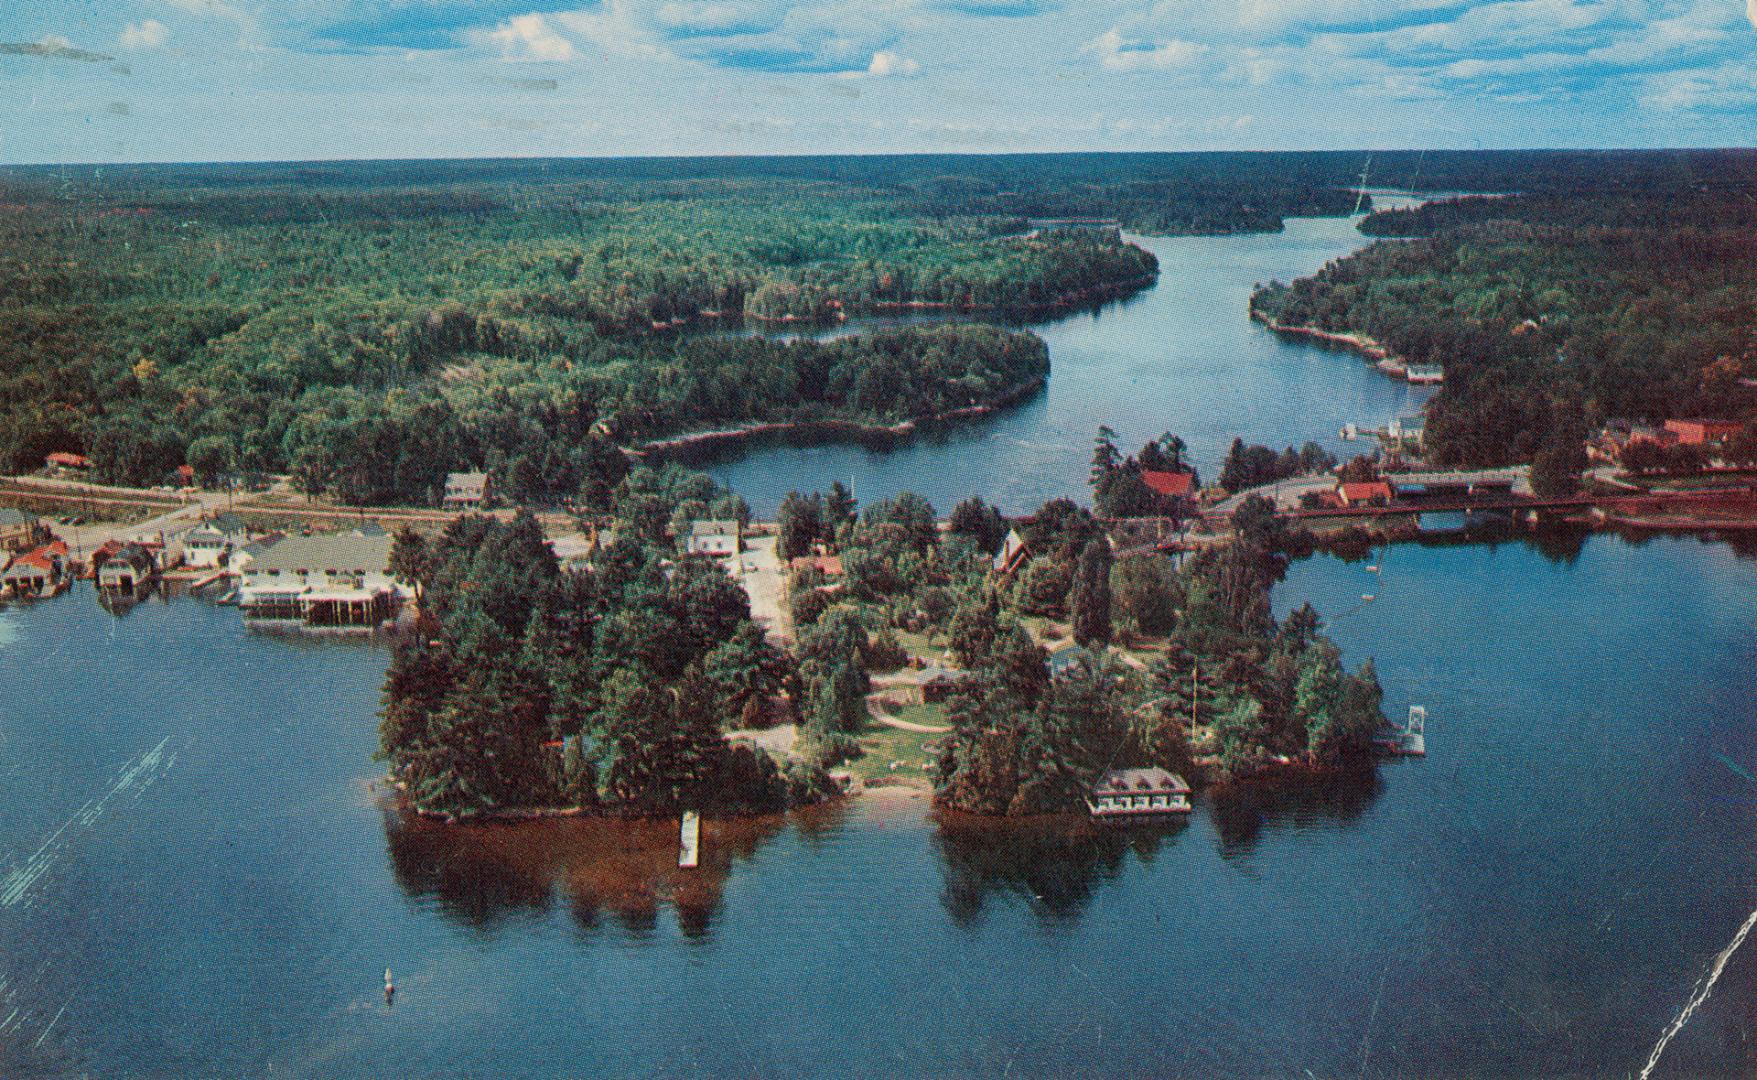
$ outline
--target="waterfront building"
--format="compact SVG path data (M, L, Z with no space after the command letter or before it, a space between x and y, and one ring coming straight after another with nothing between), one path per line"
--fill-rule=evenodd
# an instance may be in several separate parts
M223 513L192 528L182 536L183 561L188 567L201 569L215 568L227 565L230 555L248 542L248 531L242 519L231 513Z
M740 536L740 526L737 520L698 520L693 522L687 548L689 554L695 555L728 556L736 555L741 549Z
M1160 495L1176 499L1188 499L1194 496L1196 475L1188 471L1143 470L1140 475L1143 482L1149 489Z
M297 621L313 627L374 628L392 615L405 590L389 573L392 537L354 530L350 532L285 538L259 551L243 570L238 603L247 619Z
M456 510L482 509L486 506L489 495L489 478L486 472L453 472L447 474L443 504L444 508Z
M1113 770L1106 773L1093 787L1087 799L1090 814L1097 819L1123 819L1188 814L1192 808L1190 801L1191 787L1181 776L1160 767Z
M0 550L15 552L26 550L47 541L48 532L36 515L16 508L0 507Z
M1345 482L1338 485L1337 494L1341 505L1350 507L1367 506L1384 506L1392 500L1394 494L1391 485L1383 480L1377 481Z
M96 581L101 594L130 598L138 597L157 575L159 568L158 559L145 545L134 542L125 542L108 551L100 564L94 555Z
M1441 384L1444 380L1444 371L1441 365L1408 365L1405 375L1407 381L1413 384L1424 385Z
M58 539L41 545L13 558L0 579L0 588L8 597L29 599L55 595L66 586L71 576L67 545Z

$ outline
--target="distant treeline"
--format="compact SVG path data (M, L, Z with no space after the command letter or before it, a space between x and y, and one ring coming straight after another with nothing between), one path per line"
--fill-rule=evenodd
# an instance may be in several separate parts
M1757 328L1757 269L1751 256L1757 236L1757 184L1725 178L1701 190L1470 199L1372 215L1363 227L1376 235L1420 237L1410 242L1381 242L1290 285L1273 284L1252 298L1257 311L1281 323L1369 337L1412 363L1444 365L1445 384L1429 409L1426 449L1438 463L1488 465L1532 461L1544 453L1572 458L1585 434L1610 417L1655 420L1679 416L1750 417L1754 396L1740 380L1757 374L1752 332Z

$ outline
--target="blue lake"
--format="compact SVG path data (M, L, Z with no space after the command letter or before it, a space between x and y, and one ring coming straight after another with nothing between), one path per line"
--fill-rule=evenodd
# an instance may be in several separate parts
M704 869L676 870L674 826L571 821L455 830L404 818L379 801L373 712L386 653L364 642L317 643L245 632L234 609L153 601L115 619L85 590L0 618L0 1021L0 1074L9 1076L1104 1075L1630 1075L1757 898L1757 743L1757 568L1720 545L1594 537L1568 558L1523 545L1392 548L1376 574L1326 557L1296 565L1277 602L1310 597L1353 662L1375 655L1393 713L1416 701L1430 708L1428 759L1386 764L1377 780L1201 800L1190 824L1165 833L1092 832L1078 822L1018 828L936 817L918 799L867 799L787 818L708 824ZM1743 953L1661 1063L1660 1076L1750 1075L1757 965ZM402 988L392 1009L377 992L386 965Z

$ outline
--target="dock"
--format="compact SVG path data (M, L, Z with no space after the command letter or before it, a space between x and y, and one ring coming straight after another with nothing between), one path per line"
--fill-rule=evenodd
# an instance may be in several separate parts
M1374 749L1379 753L1394 756L1425 757L1425 727L1426 713L1425 706L1412 705L1405 725L1401 728L1389 726L1374 737Z
M700 817L695 811L686 811L682 818L680 834L680 851L678 863L680 868L693 868L698 867L700 843Z

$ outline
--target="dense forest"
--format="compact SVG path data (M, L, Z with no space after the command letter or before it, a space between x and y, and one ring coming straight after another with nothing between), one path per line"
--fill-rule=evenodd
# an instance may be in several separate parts
M1287 214L1342 214L1369 204L1350 185L1522 193L1405 250L1379 249L1326 278L1324 311L1308 285L1290 312L1338 323L1368 323L1418 354L1487 348L1513 310L1500 278L1465 281L1463 267L1506 258L1533 298L1572 288L1568 328L1542 303L1525 303L1544 332L1520 342L1523 365L1566 330L1571 365L1596 365L1595 348L1624 352L1612 394L1566 381L1552 404L1515 387L1505 415L1522 422L1545 410L1645 412L1675 403L1702 355L1716 355L1738 293L1726 262L1738 243L1749 151L1627 153L1145 154L366 162L0 169L0 470L28 470L54 449L87 453L104 481L154 483L185 462L207 479L292 471L304 489L359 503L430 502L445 470L486 468L507 498L537 503L606 498L622 472L619 450L647 438L754 421L836 419L885 422L1010 399L1043 378L1042 349L1028 338L975 328L790 347L730 335L748 323L828 320L909 307L1008 321L1105 299L1147 283L1159 268L1114 226L1158 234L1278 229ZM1473 379L1463 370L1437 406L1432 430L1443 448L1461 438ZM1408 287L1446 276L1465 316L1404 317ZM1612 211L1553 245L1542 231L1583 191ZM1400 287L1368 303L1336 287L1396 271ZM1369 228L1409 233L1439 226L1434 218L1374 217ZM1646 244L1643 228L1674 232L1666 248ZM1632 329L1640 345L1603 342Z
M1757 399L1741 380L1757 374L1757 269L1751 258L1757 235L1757 186L1708 185L1660 192L1610 192L1461 199L1373 214L1362 225L1372 235L1415 239L1380 242L1291 285L1273 284L1252 298L1255 311L1282 324L1366 336L1412 363L1444 365L1447 380L1429 408L1425 443L1430 457L1442 464L1496 465L1576 455L1583 436L1610 418L1656 421L1683 415L1751 419Z
M727 812L773 811L824 797L833 788L821 770L724 740L722 731L745 722L796 679L791 658L771 645L750 618L748 596L714 559L679 558L669 539L669 520L691 503L726 497L703 477L673 469L632 473L616 490L617 538L584 569L561 568L535 520L526 514L507 524L485 516L460 517L432 541L408 530L397 535L392 570L419 591L419 625L395 647L385 686L380 750L417 810L455 818L556 808L631 815L677 812L681 808Z

